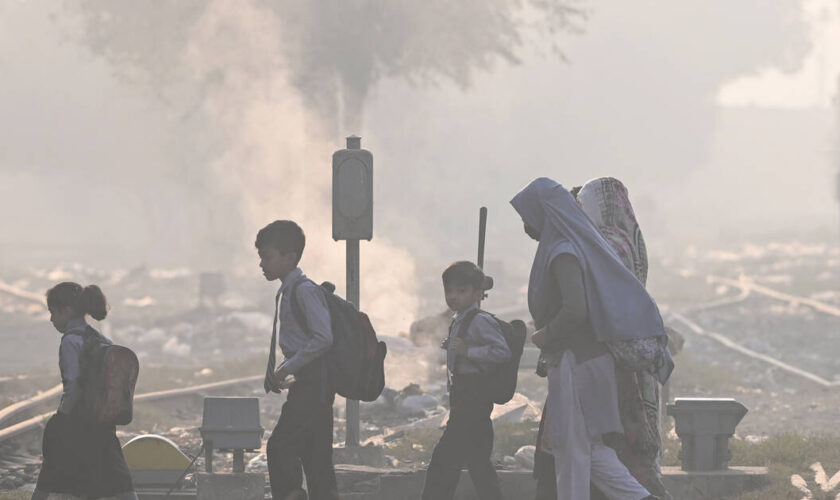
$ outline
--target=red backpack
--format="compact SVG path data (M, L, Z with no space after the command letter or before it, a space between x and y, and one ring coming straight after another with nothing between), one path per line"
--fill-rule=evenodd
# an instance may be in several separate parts
M81 362L80 386L82 390L82 398L78 413L84 418L99 423L115 425L125 425L131 422L133 417L133 398L139 371L139 362L134 352L127 347L111 344L93 328L89 326L84 333L84 347Z

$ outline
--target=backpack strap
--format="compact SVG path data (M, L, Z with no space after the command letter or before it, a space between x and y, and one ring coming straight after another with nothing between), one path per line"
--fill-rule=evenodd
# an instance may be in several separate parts
M476 309L468 312L465 318L461 323L457 332L456 333L456 338L463 338L475 317L480 313L485 312L480 309Z
M455 338L463 338L475 317L482 311L479 308L469 311L464 319L460 324L458 330L455 335ZM456 355L455 362L455 366L453 366L452 371L454 374L457 370L458 358Z
M315 284L311 279L308 278L295 282L289 290L292 310L293 315L298 323L308 335L309 333L308 321L297 298L297 289L303 282L307 281L313 284Z
M308 335L311 335L305 314L297 298L297 289L303 282L307 281L319 288L322 288L308 277L304 280L299 280L293 284L289 291L293 316L298 323ZM328 372L326 362L325 355L320 356L321 366L321 402L324 403L327 401L328 384Z

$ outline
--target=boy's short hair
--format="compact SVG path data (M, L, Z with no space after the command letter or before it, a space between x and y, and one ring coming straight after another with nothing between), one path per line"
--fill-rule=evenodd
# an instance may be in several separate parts
M569 191L571 195L575 198L579 197L578 196L578 194L582 188L582 186L574 186L576 187L572 187Z
M276 220L263 228L258 232L255 243L255 248L269 247L274 248L285 254L290 253L297 253L297 262L300 262L305 245L305 236L301 227L293 221L287 220Z
M444 286L451 285L470 285L476 290L483 290L485 278L483 271L478 266L471 262L467 261L459 261L452 264L443 271L442 278Z

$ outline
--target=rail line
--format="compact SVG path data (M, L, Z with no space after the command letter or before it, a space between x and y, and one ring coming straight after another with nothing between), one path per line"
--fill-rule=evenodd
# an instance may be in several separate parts
M0 429L8 426L8 422L17 415L33 407L49 401L53 399L58 399L62 391L62 385L59 384L32 397L10 405L0 410Z
M831 381L810 372L748 348L717 332L708 331L686 316L688 314L739 303L747 299L753 292L790 303L806 305L816 310L840 318L840 308L812 299L784 293L741 279L737 280L711 275L707 277L710 283L719 283L740 289L739 294L684 309L680 312L670 311L668 315L688 327L693 333L712 339L725 347L748 357L767 363L793 375L809 381L825 388L831 388L840 385L840 381ZM61 384L28 399L11 405L0 411L0 444L13 438L40 428L53 412L44 413L12 425L5 425L22 412L61 396ZM243 383L260 381L264 375L246 377L226 380L194 386L146 393L135 396L135 402L140 403L182 397L206 391L221 389ZM41 305L46 305L42 296L12 286L0 280L0 292ZM523 312L524 306L514 306L503 312L510 314Z
M748 288L742 288L739 294L729 297L722 298L697 305L688 307L683 309L683 313L696 312L721 307L732 305L746 300L751 294L751 290Z
M707 280L711 283L718 283L741 289L739 295L684 309L682 313L670 312L670 316L684 324L694 333L714 340L727 348L753 359L767 363L793 375L809 381L825 388L831 388L840 386L840 381L829 380L768 355L757 352L742 345L723 334L706 330L686 316L686 314L737 303L746 299L752 292L793 304L802 304L829 315L840 317L840 308L809 298L796 296L777 291L742 279L736 280L710 275Z
M0 292L13 296L20 299L40 305L46 308L46 299L41 295L33 293L11 285L0 280Z
M696 334L715 340L724 346L751 358L768 363L789 373L815 383L823 387L828 388L835 387L840 385L840 381L829 381L817 375L804 370L767 355L759 353L744 346L719 333L708 331L704 329L696 323L679 313L671 312L670 315L685 325Z
M840 317L840 308L811 298L797 296L777 291L767 287L742 279L737 280L711 275L708 278L710 282L715 282L730 286L737 287L743 291L754 292L773 298L793 304L800 304L808 306L816 310L836 317Z
M207 391L222 389L244 383L251 383L263 380L264 375L255 375L253 376L231 379L194 386L158 391L135 395L134 399L135 403L142 403L182 397ZM10 426L0 429L0 444L30 432L39 431L49 417L53 415L55 411L51 411L36 416ZM45 398L43 393L35 397L12 405L18 407L14 414L49 400L53 395ZM35 398L40 398L37 402L33 402ZM60 394L61 386L57 386ZM11 405L2 411L7 411Z

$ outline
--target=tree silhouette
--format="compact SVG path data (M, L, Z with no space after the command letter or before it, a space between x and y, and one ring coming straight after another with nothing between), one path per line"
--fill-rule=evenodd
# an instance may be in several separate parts
M497 61L513 64L519 63L519 52L531 41L549 46L555 53L560 54L556 35L564 31L577 31L586 14L573 0L275 0L252 0L250 5L275 22L279 33L275 52L252 70L259 72L270 66L281 66L288 71L290 81L328 134L342 125L343 130L358 130L366 98L372 86L383 77L403 78L417 85L427 85L447 80L467 89L475 72L491 70ZM95 53L110 63L121 78L146 85L162 99L174 100L179 85L196 85L200 91L190 93L200 99L202 87L224 78L224 74L206 74L197 81L182 68L182 59L196 24L213 2L182 0L166 2L138 2L131 0L80 0L66 5L79 16L83 27L83 42Z

